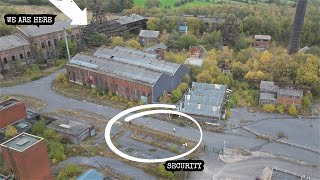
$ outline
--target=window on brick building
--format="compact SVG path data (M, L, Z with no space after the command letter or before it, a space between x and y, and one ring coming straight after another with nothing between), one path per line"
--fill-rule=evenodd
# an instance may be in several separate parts
M54 39L54 46L57 46L57 39Z
M15 58L17 57L13 56L11 57L12 61L15 61L17 59Z
M48 46L51 47L51 41L49 40L48 42Z
M18 55L20 56L20 59L23 59L23 54Z
M3 60L6 65L8 63L7 58L4 58Z
M45 43L43 42L41 42L41 46L43 50L45 47Z

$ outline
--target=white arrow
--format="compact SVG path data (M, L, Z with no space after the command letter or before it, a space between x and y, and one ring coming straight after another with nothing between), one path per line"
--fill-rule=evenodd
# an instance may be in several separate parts
M87 12L86 8L82 11L73 0L48 0L61 11L72 20L71 25L87 25Z

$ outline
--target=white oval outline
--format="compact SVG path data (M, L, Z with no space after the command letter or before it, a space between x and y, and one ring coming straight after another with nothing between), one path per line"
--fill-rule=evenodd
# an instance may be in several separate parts
M195 147L188 151L182 154L175 156L167 158L157 159L146 159L130 156L122 152L113 145L111 138L111 129L113 124L122 117L126 115L135 111L146 109L155 108L161 108L176 109L176 105L158 104L150 104L148 105L143 105L134 107L121 112L115 116L110 120L106 126L105 133L105 139L107 144L112 151L121 157L132 161L144 163L156 163L169 161L179 159L184 157L190 154L197 149L200 145L202 141L203 133L199 123L193 118L190 116L184 113L176 111L170 110L154 110L146 111L136 114L130 116L124 119L127 121L127 122L136 118L152 114L174 114L182 116L191 120L198 126L200 133L200 138L198 143Z

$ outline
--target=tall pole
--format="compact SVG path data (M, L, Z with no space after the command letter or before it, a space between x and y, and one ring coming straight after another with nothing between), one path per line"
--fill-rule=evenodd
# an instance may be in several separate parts
M187 150L187 143L186 143L182 145L184 146L184 152L188 151ZM186 170L184 173L184 180L186 180ZM186 155L185 157L185 161L187 159Z
M64 37L66 45L68 57L69 62L71 60L70 53L69 49L67 35L65 27L64 30Z

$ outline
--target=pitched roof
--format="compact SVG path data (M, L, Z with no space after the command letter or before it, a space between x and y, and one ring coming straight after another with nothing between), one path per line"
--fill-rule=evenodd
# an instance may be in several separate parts
M173 76L179 68L182 65L178 64L169 62L166 61L153 58L147 57L142 56L132 51L124 51L118 48L112 49L101 48L99 49L98 49L94 55L94 56L104 58L111 59L115 61L132 65L141 67L150 70L167 74L168 75Z
M276 99L275 94L273 93L269 93L261 92L260 95L260 99L265 100L270 100L275 101Z
M184 102L184 106L181 110L186 113L210 117L218 117L218 119L221 115L221 110L225 93L228 86L224 85L213 84L199 83L193 82L191 90L188 93L185 97Z
M128 24L134 22L140 21L145 19L145 18L139 15L133 14L126 16L122 16L115 20L117 22L121 24L122 25Z
M152 38L158 38L160 34L160 32L159 31L145 30L141 30L139 36L139 37Z
M282 88L277 90L278 95L292 96L299 97L303 97L303 90L293 89L286 89Z
M0 51L3 51L19 47L29 45L30 43L25 39L19 35L17 34L13 35L4 36L0 37Z
M149 70L142 67L135 66L128 64L116 61L109 59L101 58L90 56L79 54L78 54L72 58L68 65L69 66L73 66L82 68L86 68L105 74L110 75L124 79L128 80L129 81L142 83L144 84L153 86L158 80L162 75L162 73Z
M37 26L30 26L21 28L17 28L21 31L28 36L32 37L41 35L53 33L55 32L59 32L64 30L64 28L67 29L78 27L74 25L70 25L71 21L72 20L67 20L65 21L60 21L56 22L52 25L48 26L49 25L40 25L39 27Z
M267 92L276 92L278 88L275 84L274 82L268 81L261 81L260 86L260 91Z

